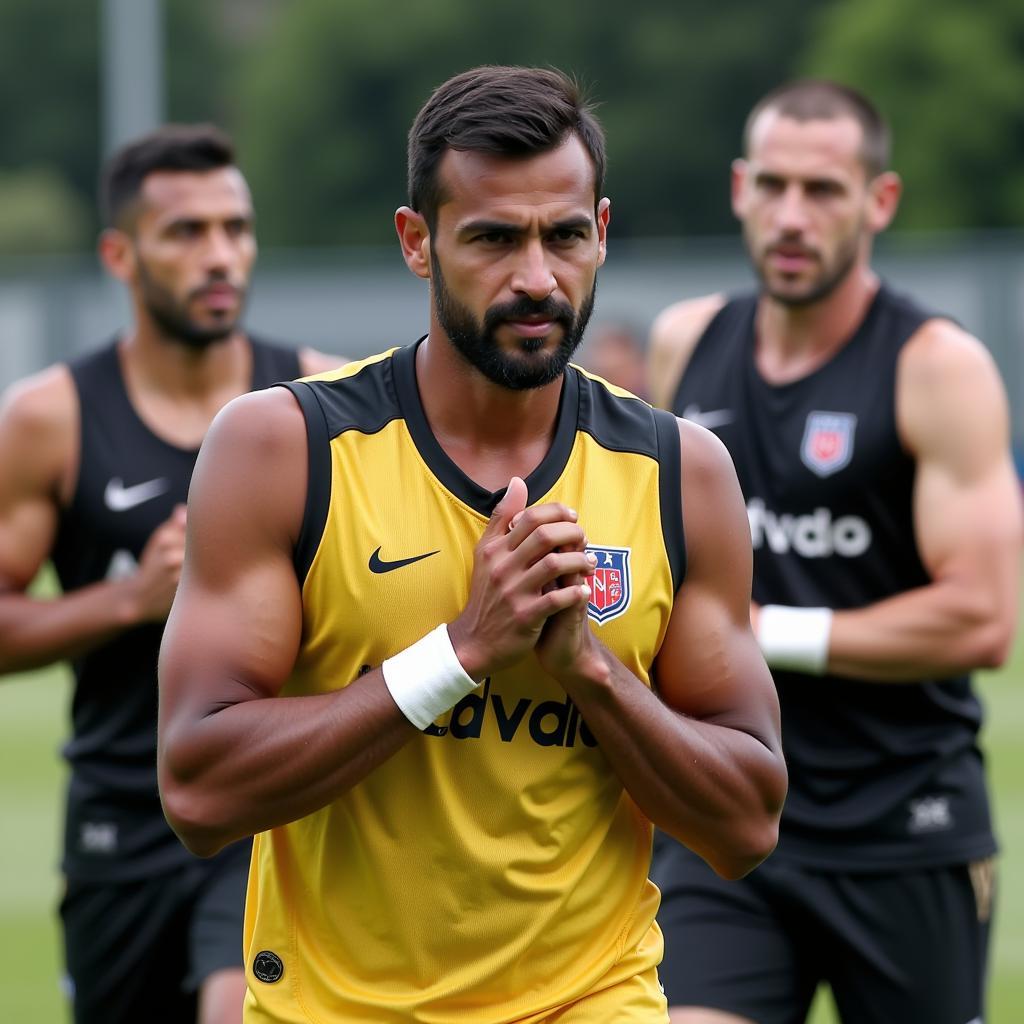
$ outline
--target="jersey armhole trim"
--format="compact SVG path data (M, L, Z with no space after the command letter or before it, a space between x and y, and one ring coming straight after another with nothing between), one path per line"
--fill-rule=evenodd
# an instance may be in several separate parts
M681 450L678 424L675 416L663 410L653 409L658 447L660 512L663 538L672 578L673 594L677 593L685 577L686 567L686 554L681 487Z
M327 519L330 504L332 472L329 433L324 412L313 388L304 381L282 382L277 385L288 389L297 400L303 413L306 425L308 454L308 478L303 520L293 554L293 561L300 588L304 584L320 544Z

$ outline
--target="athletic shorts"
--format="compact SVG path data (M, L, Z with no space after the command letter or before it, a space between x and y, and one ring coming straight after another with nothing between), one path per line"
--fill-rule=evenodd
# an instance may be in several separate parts
M60 909L63 925L68 988L76 1024L179 1024L196 1020L197 988L216 970L242 967L242 926L251 843L246 841L234 844L210 860L195 860L174 872L126 884L101 884L70 879Z
M694 853L659 835L651 875L663 894L658 920L665 936L665 955L659 973L671 1006L700 1006L730 1012L760 1024L802 1024L819 983L830 985L843 1024L981 1024L994 878L994 861L893 873L864 874L812 871L770 858L747 878L732 883L719 878Z

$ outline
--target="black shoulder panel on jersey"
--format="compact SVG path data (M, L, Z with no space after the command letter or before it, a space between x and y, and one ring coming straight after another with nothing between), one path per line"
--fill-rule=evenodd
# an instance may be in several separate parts
M579 428L589 434L602 447L610 451L635 453L658 459L658 446L652 419L652 408L639 398L617 396L601 383L578 371L580 398Z
M392 358L385 358L367 364L352 376L329 380L314 380L307 382L316 395L322 408L330 440L351 429L367 434L377 433L393 420L402 416L396 397L393 379Z
M659 494L663 536L672 575L674 590L678 591L685 577L687 563L681 487L681 450L678 425L675 415L656 408L653 412L659 451Z
M302 410L306 424L308 451L308 485L302 524L293 555L293 559L300 586L303 585L321 540L330 504L332 471L329 435L323 409L316 393L308 382L284 382L279 385L286 388L294 395Z

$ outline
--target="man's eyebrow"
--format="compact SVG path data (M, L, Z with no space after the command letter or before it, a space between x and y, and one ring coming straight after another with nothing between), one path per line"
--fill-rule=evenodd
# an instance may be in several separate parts
M588 230L593 227L594 221L592 217L584 215L579 215L555 221L551 226L551 229L556 230L577 229Z
M483 219L466 222L458 228L458 234L484 234L495 233L514 234L523 231L522 226L514 223Z
M484 219L478 219L466 223L458 228L458 234L462 235L471 234L486 234L490 233L519 234L526 230L521 224ZM584 229L588 230L593 227L593 219L585 215L579 215L558 220L549 225L546 230Z
M792 178L804 185L829 185L839 187L846 187L843 178L825 173L818 173L807 176L796 175ZM773 183L784 182L787 176L778 172L766 170L760 170L755 173L754 180L759 183Z

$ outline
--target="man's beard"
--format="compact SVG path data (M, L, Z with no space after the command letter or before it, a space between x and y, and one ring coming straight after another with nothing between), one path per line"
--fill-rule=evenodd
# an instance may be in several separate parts
M764 253L763 260L755 262L755 269L759 277L763 288L772 299L783 305L793 308L810 306L828 297L846 278L856 263L860 244L861 233L859 229L847 240L840 244L830 265L823 266L820 276L815 280L811 281L807 290L801 293L795 293L777 289L772 287L769 276L763 268L763 264L768 255L768 248Z
M143 303L147 311L166 338L192 349L201 350L230 336L236 328L240 316L209 326L201 326L190 317L188 311L189 304L203 289L195 289L187 295L183 302L177 302L172 293L156 283L140 259L137 264ZM217 283L225 283L227 279L222 276L209 280L204 287ZM239 316L244 304L245 292L240 290Z
M596 282L578 312L568 304L549 298L539 301L524 296L507 303L489 307L481 324L472 312L451 295L446 286L439 259L435 253L432 258L434 304L438 321L458 352L490 381L513 391L540 388L560 378L581 341L592 312L596 294ZM495 338L498 329L504 322L540 316L562 327L562 337L556 350L549 355L522 357L502 351ZM543 347L543 338L522 338L521 348L532 355Z

